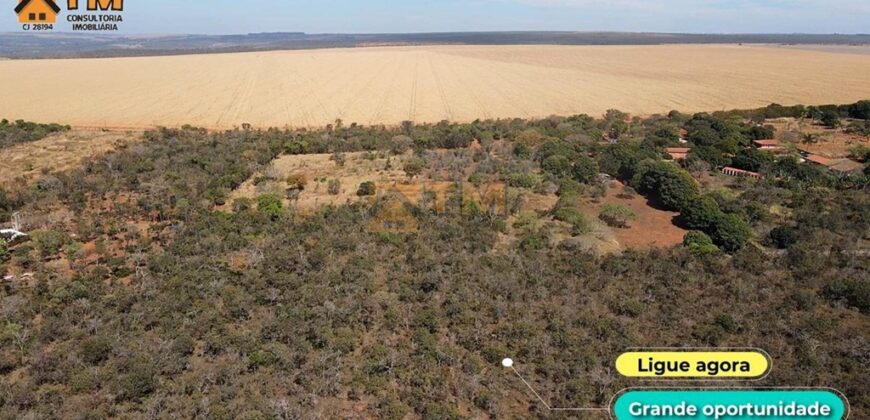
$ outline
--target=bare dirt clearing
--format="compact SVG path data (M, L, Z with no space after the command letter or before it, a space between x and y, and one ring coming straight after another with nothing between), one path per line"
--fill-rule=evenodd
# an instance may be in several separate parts
M834 159L845 158L851 154L851 149L857 146L870 146L870 138L845 132L842 128L832 129L826 128L807 120L798 120L791 118L782 118L774 120L769 120L765 123L775 126L777 132L775 137L786 145L793 145L796 149Z
M669 247L681 244L687 231L675 225L672 221L679 213L662 210L650 206L647 199L640 195L634 195L628 199L620 196L624 184L618 181L613 181L605 197L596 203L588 202L582 207L588 214L598 215L605 204L622 205L632 210L637 216L637 220L631 221L626 228L611 228L616 239L624 248L643 249L658 247Z
M402 169L403 163L413 155L392 156L369 152L343 153L340 166L335 160L334 154L283 155L274 160L264 171L256 174L233 191L228 201L220 210L230 211L235 198L253 199L262 194L274 194L283 198L283 203L303 213L310 214L327 205L343 205L361 201L373 202L377 194L396 192L402 194L411 204L419 206L427 193L432 195L429 207L439 212L445 212L450 195L454 193L457 183L438 176L436 172L428 169L420 176L410 179ZM464 201L472 200L479 204L496 202L499 210L503 210L505 187L503 183L487 183L477 187L464 181L462 195ZM372 182L376 187L374 195L362 197L356 195L361 183ZM297 184L303 179L304 188L296 193L293 199L287 198L287 191ZM434 156L447 151L429 151L427 155ZM531 207L529 210L546 210Z
M8 185L14 182L31 180L44 170L57 171L71 170L81 164L82 160L107 152L123 145L141 140L141 132L130 131L124 132L81 129L75 129L68 132L57 133L40 140L21 144L6 148L0 150L0 185Z
M0 114L6 118L56 122L81 126L177 126L187 123L208 128L226 128L248 123L258 126L323 126L337 119L364 124L397 124L402 121L435 122L442 120L469 121L481 118L539 117L583 113L598 115L611 107L635 114L661 113L675 108L685 112L758 107L772 103L846 103L870 97L870 55L759 46L713 45L669 45L665 46L450 46L390 47L132 58L50 60L8 60L0 62L0 88L4 93Z
M227 203L218 209L231 212L237 199L250 199L253 203L260 194L273 194L282 198L283 204L303 214L310 214L327 205L339 206L356 202L376 203L378 195L398 193L411 204L419 207L424 206L438 212L456 211L450 203L457 191L457 180L450 180L437 170L428 169L419 176L411 179L400 169L405 161L413 157L410 153L400 156L363 152L342 154L340 166L332 154L283 155L274 160L268 167L253 176L231 193ZM581 208L588 218L591 230L582 236L571 238L570 225L553 221L547 222L552 241L571 240L586 249L601 253L618 252L629 248L644 249L673 246L681 243L686 231L674 225L672 220L678 213L659 210L650 206L644 197L636 195L630 198L619 197L624 184L613 180L605 196L594 202L584 199ZM466 204L473 202L482 210L489 208L499 213L504 211L510 196L521 194L519 213L535 214L543 220L550 220L549 213L559 199L555 194L542 194L523 189L509 188L500 182L485 183L476 187L468 182L459 182L462 187L461 201ZM611 228L596 219L604 204L618 204L630 208L638 217L625 228ZM376 195L360 197L356 192L362 182L372 182L376 187ZM516 240L517 230L512 228L510 234L501 239L505 247ZM288 192L301 181L305 188L294 192L293 199L288 198ZM429 151L429 161L435 161L437 156L451 151ZM510 217L508 225L512 224L516 217Z

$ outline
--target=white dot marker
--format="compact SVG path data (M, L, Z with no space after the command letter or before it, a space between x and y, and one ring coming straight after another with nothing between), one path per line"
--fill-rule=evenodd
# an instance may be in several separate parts
M502 360L502 365L507 368L509 368L513 366L513 360L510 358L506 358Z

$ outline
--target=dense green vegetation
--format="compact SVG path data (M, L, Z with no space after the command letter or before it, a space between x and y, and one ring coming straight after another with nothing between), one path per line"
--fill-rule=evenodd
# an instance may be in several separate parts
M0 149L11 146L16 144L39 140L54 132L67 131L71 127L54 124L42 124L18 120L11 123L8 120L4 119L0 121Z
M480 121L469 124L404 125L396 129L337 124L318 131L251 131L157 130L146 133L144 142L94 159L72 172L46 174L33 185L0 190L0 222L6 223L12 212L62 215L41 223L29 242L0 247L0 273L17 273L0 291L0 413L1 417L126 418L161 416L228 418L367 417L444 419L470 417L552 417L498 361L509 355L545 398L559 406L606 405L615 391L638 383L618 377L612 367L615 357L628 347L751 346L766 349L773 356L773 371L760 385L836 387L850 398L854 419L870 415L866 364L870 350L862 332L870 328L867 245L870 211L866 173L839 178L786 157L773 160L746 149L758 131L751 118L771 107L751 113L673 114L640 120L611 112L602 120L583 116L539 120ZM590 220L575 204L599 193L601 172L626 181L657 206L680 211L677 222L692 230L681 247L596 256L548 237L534 217L519 215L513 222L522 239L506 250L496 245L507 220L478 213L418 213L419 231L409 234L368 233L369 209L361 204L325 208L304 218L270 195L234 203L235 213L216 211L231 191L281 153L399 152L412 147L421 158L404 171L415 177L427 148L467 148L477 138L483 147L473 154L477 179L499 179L521 188L559 191L553 217L572 224L580 235ZM690 174L701 163L712 169L730 157L772 175L761 181L735 181L727 188L701 186ZM679 144L679 129L686 129L693 147L710 149L680 165L662 160L664 148ZM603 217L618 226L633 218L622 209L610 207ZM513 144L511 156L491 156L490 147L501 140ZM361 185L360 195L369 195L375 185Z

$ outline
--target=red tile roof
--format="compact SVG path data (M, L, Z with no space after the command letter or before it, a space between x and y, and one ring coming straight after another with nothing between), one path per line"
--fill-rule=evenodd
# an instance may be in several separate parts
M769 139L765 140L755 140L754 143L758 146L777 146L779 145L779 141L774 139Z
M807 161L821 165L828 166L834 163L831 159L818 155L813 154L809 154L806 158Z

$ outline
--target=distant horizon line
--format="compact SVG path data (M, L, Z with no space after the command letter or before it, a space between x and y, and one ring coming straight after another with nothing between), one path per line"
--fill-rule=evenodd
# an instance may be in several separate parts
M820 32L678 32L644 31L594 30L509 30L487 31L433 31L411 32L315 32L293 31L244 32L228 33L200 33L166 32L109 33L97 33L66 31L59 30L51 32L31 33L16 31L0 31L2 35L47 36L62 34L67 35L79 35L85 37L103 36L108 37L141 36L233 36L256 35L304 35L308 36L329 35L365 35L369 36L384 35L429 35L452 34L625 34L648 35L679 35L742 36L862 36L870 37L870 33Z

